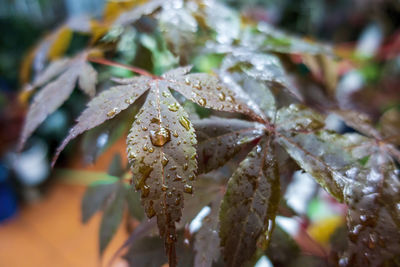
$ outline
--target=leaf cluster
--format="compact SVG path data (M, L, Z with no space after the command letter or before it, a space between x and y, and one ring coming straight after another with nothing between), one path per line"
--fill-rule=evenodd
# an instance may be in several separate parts
M154 0L105 17L104 21L91 31L92 39L88 49L72 57L53 60L32 81L28 89L42 88L32 99L21 139L21 147L40 124L68 98L76 84L92 98L56 152L53 163L71 140L84 133L94 131L133 106L138 111L128 115L130 127L126 140L126 152L135 190L140 193L141 203L148 218L155 217L162 242L156 237L149 237L152 228L145 221L134 231L130 251L126 256L131 265L158 266L168 261L170 266L180 265L217 266L223 261L226 266L247 266L264 254L277 262L282 260L273 252L287 236L275 227L275 218L283 205L282 197L293 173L299 169L311 175L317 183L338 201L347 204L348 241L346 250L338 250L333 257L318 260L344 266L392 264L400 251L400 186L398 165L400 161L399 142L400 128L398 111L392 110L383 115L378 128L357 111L339 109L336 101L326 94L326 88L332 88L332 80L326 79L326 87L314 89L310 81L302 82L296 73L289 75L292 55L305 55L309 58L324 57L334 60L334 52L329 47L286 34L262 23L241 24L239 14L216 1L160 1ZM100 231L100 254L104 251L121 221L126 202L136 219L142 220L137 195L120 180L115 183L94 185L89 188L83 200L83 221L87 221L97 210L104 210ZM145 50L152 52L147 69L129 68L140 75L112 79L116 84L95 95L98 74L89 62L94 52L103 56L91 61L110 64L109 58L117 58L128 39L138 45L135 58L140 58ZM326 128L326 115L337 115L358 133L341 134ZM209 210L198 231L184 228L205 205ZM217 60L214 72L198 64L199 56ZM310 91L326 96L317 103L308 99ZM125 173L122 167L113 168L109 174L120 178ZM294 251L298 249L289 241L283 241L283 249ZM164 248L167 256L158 256ZM310 259L292 259L301 262ZM184 257L180 252L189 250Z

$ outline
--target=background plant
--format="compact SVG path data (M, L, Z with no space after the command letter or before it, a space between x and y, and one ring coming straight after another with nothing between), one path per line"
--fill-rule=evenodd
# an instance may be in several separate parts
M98 22L85 17L69 21L38 44L26 61L23 73L27 77L34 62L40 60L47 67L37 73L21 95L21 99L28 99L33 91L39 89L32 99L20 141L21 147L36 128L68 99L76 85L92 98L56 153L56 158L70 140L85 132L96 141L105 131L109 137L127 133L127 154L136 190L140 191L145 212L148 218L156 216L159 232L163 239L170 266L177 265L176 252L185 252L177 257L182 265L210 266L221 262L219 251L215 246L219 243L226 266L240 266L255 261L265 253L274 261L271 249L289 244L288 237L274 226L275 215L285 209L282 197L293 173L300 169L309 174L335 199L347 205L348 242L344 246L332 247L330 255L316 259L324 264L337 263L342 266L367 264L375 265L396 263L399 250L399 184L398 109L390 109L380 118L377 129L364 113L348 109L357 106L338 96L336 67L341 61L339 52L327 46L289 35L261 22L255 22L216 1L152 1L136 6L109 6L104 18ZM100 235L100 253L104 250L121 220L124 206L138 206L137 194L127 189L122 178L114 184L92 186L83 201L84 221L103 206L104 212ZM163 246L157 238L149 237L155 225L145 220L134 231L127 257L133 266L160 265L166 261L159 253ZM337 115L358 133L339 134L325 127L326 115ZM198 232L185 233L182 226L191 221L205 205L210 205L210 211ZM69 40L73 40L74 33L89 36L88 47L78 50L70 49ZM94 160L113 137L100 145L85 145ZM148 257L141 256L141 244L150 244L148 250L158 256ZM297 70L299 59L310 73L305 77ZM365 64L364 58L353 58L350 64ZM111 176L122 177L125 171L111 171ZM112 80L120 85L111 86L111 76L121 76ZM132 212L137 219L143 219L140 213ZM102 91L94 97L96 87ZM205 195L207 200L198 200Z

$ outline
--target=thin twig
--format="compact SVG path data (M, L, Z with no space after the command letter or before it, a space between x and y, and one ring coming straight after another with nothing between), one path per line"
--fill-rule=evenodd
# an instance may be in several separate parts
M148 76L154 78L159 78L158 76L154 75L147 71L140 68L135 67L126 65L121 63L119 63L102 58L88 58L88 61L104 65L118 67L123 68L131 71L144 76Z

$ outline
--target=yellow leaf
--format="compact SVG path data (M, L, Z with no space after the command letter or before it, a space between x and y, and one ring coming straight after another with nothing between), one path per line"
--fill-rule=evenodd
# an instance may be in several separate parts
M328 217L321 220L313 224L308 228L308 232L311 237L320 244L327 245L331 236L338 227L342 225L344 221L342 216L331 216L333 217Z
M111 22L115 20L121 13L127 11L135 6L143 4L147 2L147 0L109 0L106 5L104 11L104 21L107 22Z
M73 33L71 29L65 26L64 26L57 30L53 37L53 41L50 48L48 52L48 58L52 60L56 59L60 57L65 53L69 46L70 42L71 42Z
M29 81L31 73L31 69L32 63L35 57L35 55L37 51L37 45L36 47L32 48L24 58L21 64L20 71L20 84L25 84Z

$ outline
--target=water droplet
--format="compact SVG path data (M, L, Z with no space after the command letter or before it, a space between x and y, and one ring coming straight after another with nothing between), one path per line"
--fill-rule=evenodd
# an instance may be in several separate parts
M129 152L128 158L131 159L131 160L136 158L136 154L132 152Z
M167 128L163 127L156 131L150 131L150 135L151 141L154 146L158 146L160 147L165 145L171 139L170 136L170 132Z
M150 205L146 210L147 216L150 218L154 217L156 215L156 211L154 210L153 205Z
M174 235L170 234L167 236L167 240L166 240L168 244L171 244L175 242L176 241L176 237Z
M178 131L174 131L173 134L174 137L179 137L178 133L176 132Z
M159 123L161 123L159 119L154 117L154 118L151 119L151 123L161 124Z
M152 153L154 152L154 148L153 147L149 147L148 150L151 154Z
M219 99L222 101L226 100L225 99L225 94L222 92L221 91L218 95Z
M221 86L217 86L216 88L219 92L222 88Z
M169 170L176 170L178 168L176 166L172 166Z
M162 92L162 96L167 97L171 96L170 95L168 92L164 91Z
M175 200L175 204L176 206L180 205L181 201L181 198L176 198Z
M130 105L131 104L134 102L132 98L127 98L126 100L125 98L125 103Z
M167 197L171 198L173 196L172 192L167 192Z
M206 104L206 100L204 98L200 98L197 102L200 106L205 106Z
M235 103L235 100L233 96L229 96L225 98L227 99L226 100L232 103Z
M196 83L192 86L198 90L201 90L202 89L201 85L201 81L196 81Z
M146 197L144 198L148 197L148 196L150 192L150 187L148 185L144 185L141 189L142 195L142 197Z
M161 190L164 192L168 190L168 186L164 184L161 186Z
M185 79L185 83L188 85L190 85L190 80L187 76Z
M142 129L143 131L147 131L149 129L147 127L143 126Z
M179 120L180 124L188 131L190 130L190 124L189 120L185 117L180 117Z
M183 166L183 170L185 170L185 172L188 168L188 164L186 162Z
M173 181L182 181L182 177L179 175L177 175Z
M107 113L108 118L109 117L112 117L116 115L117 112L118 114L119 109L115 107L116 108L114 108Z
M190 175L189 178L190 181L192 181L196 178L195 177L194 175Z
M190 194L194 193L193 192L193 186L186 184L184 186L184 192Z
M148 151L148 149L147 145L144 145L143 147L143 151Z
M168 157L167 159L165 155L163 155L163 157L161 161L162 165L165 167L168 163L169 162Z
M169 105L168 108L170 111L175 112L179 110L179 106L178 103L175 102L175 103Z

